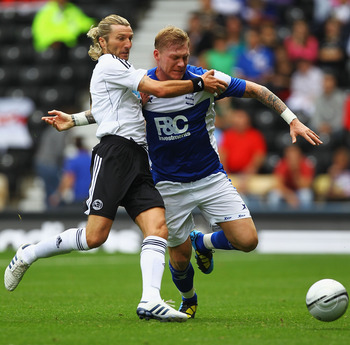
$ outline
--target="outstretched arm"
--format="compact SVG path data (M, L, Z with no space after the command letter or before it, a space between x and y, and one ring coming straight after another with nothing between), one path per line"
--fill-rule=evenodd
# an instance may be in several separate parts
M211 93L216 94L220 94L225 91L228 85L225 81L218 79L214 77L214 70L208 71L200 77L195 78L187 80L176 80L158 81L146 76L143 77L138 86L138 91L161 98L168 98L196 92L204 90Z
M72 115L56 110L52 110L47 113L55 116L46 116L42 117L43 121L57 129L58 131L62 131L67 130L75 126L79 126L91 124L96 122L89 109L85 111L80 113L70 114Z
M307 141L313 145L318 145L323 144L319 136L309 128L299 121L295 114L288 108L284 102L266 87L255 83L254 82L246 81L246 89L243 98L254 98L267 106L279 114L290 126L290 134L292 139L292 143L295 143L298 135L304 137Z

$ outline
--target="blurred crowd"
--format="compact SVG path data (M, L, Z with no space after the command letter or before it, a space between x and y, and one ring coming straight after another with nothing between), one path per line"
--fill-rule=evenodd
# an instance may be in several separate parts
M307 1L285 0L276 1L262 0L200 0L200 9L191 14L187 30L191 40L191 63L210 69L216 69L233 76L253 81L266 86L283 100L294 113L307 125L319 134L324 144L320 147L310 147L302 138L293 146L285 123L261 104L253 100L231 99L217 102L217 139L220 156L226 170L232 177L236 186L247 202L262 201L273 209L283 206L302 209L313 207L315 202L332 201L350 201L350 168L349 164L350 142L350 0L321 0ZM270 176L269 188L256 188L262 173Z
M198 0L198 10L190 14L187 29L191 44L190 63L209 69L219 70L232 76L254 81L267 87L282 99L301 120L319 134L324 144L314 148L301 139L292 147L287 124L270 110L257 101L244 99L227 99L217 102L216 135L219 153L224 167L247 203L277 209L284 206L296 209L310 208L316 203L350 201L350 0ZM40 210L81 204L87 193L87 185L76 185L82 179L88 181L89 150L94 145L87 143L94 131L81 131L77 134L59 133L41 123L40 117L53 107L68 111L80 111L88 108L88 101L80 95L86 95L93 65L87 55L88 43L84 34L95 21L95 13L88 10L97 7L92 2L81 0L24 1L0 0L0 43L3 47L0 57L0 209ZM32 4L32 12L26 16L8 11L8 6L20 3ZM110 12L111 1L103 0L104 10ZM16 24L17 36L9 27L15 20ZM30 18L30 26L24 22L23 17ZM120 14L129 18L128 12ZM133 0L129 4L143 2Z

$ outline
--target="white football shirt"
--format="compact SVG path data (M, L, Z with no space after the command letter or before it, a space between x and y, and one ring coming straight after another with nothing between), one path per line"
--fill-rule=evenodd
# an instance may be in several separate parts
M99 59L94 69L90 84L90 91L92 102L91 112L98 125L96 135L100 140L103 136L110 135L118 135L128 139L132 138L136 142L142 145L146 144L145 128L145 124L140 101L137 90L139 83L147 71L142 69L137 70L127 61L110 54L104 54Z

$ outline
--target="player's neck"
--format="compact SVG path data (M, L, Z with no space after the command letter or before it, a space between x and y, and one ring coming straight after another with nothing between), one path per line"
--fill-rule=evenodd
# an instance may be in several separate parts
M161 81L171 80L171 78L170 78L163 72L162 71L159 67L157 67L156 72L157 73L155 73L158 80Z

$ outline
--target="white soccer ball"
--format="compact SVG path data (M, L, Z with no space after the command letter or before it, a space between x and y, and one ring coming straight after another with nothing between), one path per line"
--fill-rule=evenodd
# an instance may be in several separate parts
M313 284L308 291L306 295L306 305L308 309L312 316L319 320L328 322L336 320L342 316L347 309L349 300L348 294L345 288L342 284L335 280L331 279L322 279Z

